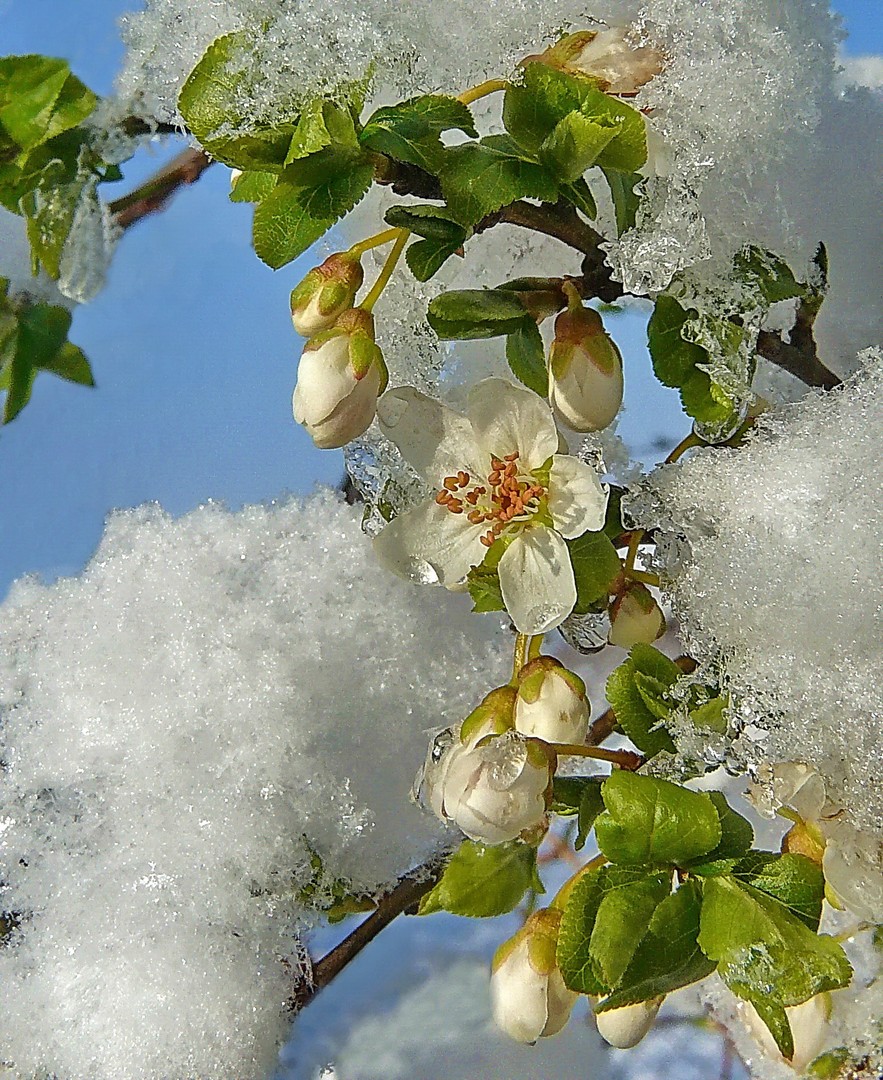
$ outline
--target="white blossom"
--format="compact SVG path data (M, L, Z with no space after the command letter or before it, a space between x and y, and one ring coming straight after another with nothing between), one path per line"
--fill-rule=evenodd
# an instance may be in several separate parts
M542 739L550 743L582 743L585 739L590 711L585 685L580 677L567 669L553 657L543 656L529 662L519 673L514 713L515 728L522 734Z
M598 1031L608 1044L621 1049L628 1049L638 1044L652 1028L663 999L662 997L598 1013L595 1017Z
M465 417L410 387L395 387L380 400L378 414L382 429L423 477L438 490L436 496L395 518L374 541L379 559L391 570L418 582L458 586L498 540L506 545L497 566L503 600L518 631L528 634L542 634L563 622L576 602L576 586L566 540L602 528L608 495L594 470L571 456L558 453L559 437L549 408L536 394L500 379L486 379L471 389Z

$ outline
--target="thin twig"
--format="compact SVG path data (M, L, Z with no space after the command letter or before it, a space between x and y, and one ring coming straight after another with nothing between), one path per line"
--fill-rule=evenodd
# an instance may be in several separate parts
M445 864L436 862L422 865L403 877L393 889L379 901L376 909L360 925L332 950L313 964L311 978L297 987L289 1003L292 1012L298 1012L311 1002L377 935L397 917L415 906L420 900L439 881Z
M145 217L162 209L172 196L183 186L195 183L212 163L212 159L201 149L191 148L184 151L142 185L130 193L110 203L108 208L116 224L124 230Z

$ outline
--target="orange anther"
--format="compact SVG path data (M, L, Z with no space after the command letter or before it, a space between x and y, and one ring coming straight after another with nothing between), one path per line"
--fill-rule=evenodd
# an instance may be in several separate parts
M469 474L462 470L457 473L457 478L460 487L465 487L469 482L470 478Z
M457 478L450 476L444 478L443 484L446 489L450 491L453 491L457 489Z
M444 505L452 498L449 492L445 490L440 490L437 494L435 498L437 504Z
M493 545L494 541L494 537L492 533L487 533L489 534L483 535L479 538L481 543L485 546L489 548Z
M471 510L467 516L469 522L477 525L482 523L484 519L484 516L482 512L478 510Z

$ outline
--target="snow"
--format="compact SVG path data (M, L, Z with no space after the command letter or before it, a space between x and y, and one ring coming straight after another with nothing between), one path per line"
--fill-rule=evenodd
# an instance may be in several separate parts
M732 768L756 767L760 762L805 761L823 773L831 799L848 809L857 827L883 833L883 790L878 767L883 747L883 693L879 676L880 594L883 558L878 539L883 520L878 481L883 467L880 433L883 422L883 353L873 349L864 355L862 371L835 393L815 394L763 417L748 444L738 449L704 449L657 470L626 499L627 513L643 526L660 529L658 559L687 650L712 676L719 675L735 699L728 756Z
M60 293L55 283L42 271L38 277L32 276L30 250L27 237L25 219L0 206L0 277L10 281L10 296L18 296L25 294L37 300L70 307L70 303Z
M52 1074L63 1080L251 1080L268 1075L287 1028L285 1004L303 962L300 936L318 917L298 892L313 881L312 852L323 861L315 900L326 900L336 877L356 891L374 893L439 845L444 831L408 803L408 788L424 754L428 730L459 719L474 706L477 689L502 680L508 644L496 619L470 619L465 601L403 585L375 567L355 512L328 491L304 501L249 507L234 514L211 504L175 521L154 506L114 514L95 558L82 575L47 587L30 578L18 583L3 606L0 635L0 752L5 768L0 797L1 910L21 913L21 925L0 955L0 1060L13 1061L15 1078Z

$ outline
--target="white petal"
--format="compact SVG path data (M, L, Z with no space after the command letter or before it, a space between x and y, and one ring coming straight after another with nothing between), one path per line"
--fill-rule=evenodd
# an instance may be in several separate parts
M408 386L394 387L383 395L378 403L377 414L383 433L394 442L408 462L433 486L440 487L443 478L464 469L473 476L486 476L489 469L487 457L478 450L469 421L440 402Z
M498 567L503 601L518 631L525 634L536 635L547 632L560 624L572 612L577 596L573 571L567 547L560 535L550 528L534 527L524 531L506 548Z
M482 526L469 524L464 515L455 515L430 500L398 516L374 539L374 550L381 564L398 575L423 584L441 584L451 586L462 580L472 566L478 565L484 557L485 549L480 542L480 537L485 530Z
M501 457L517 451L522 468L539 468L558 450L559 436L549 407L538 395L524 388L517 387L503 379L492 378L481 381L470 391L467 410L478 443L487 453Z
M551 470L548 507L556 530L566 539L575 538L588 530L597 531L603 528L609 494L607 488L601 483L595 470L571 455L554 454Z

